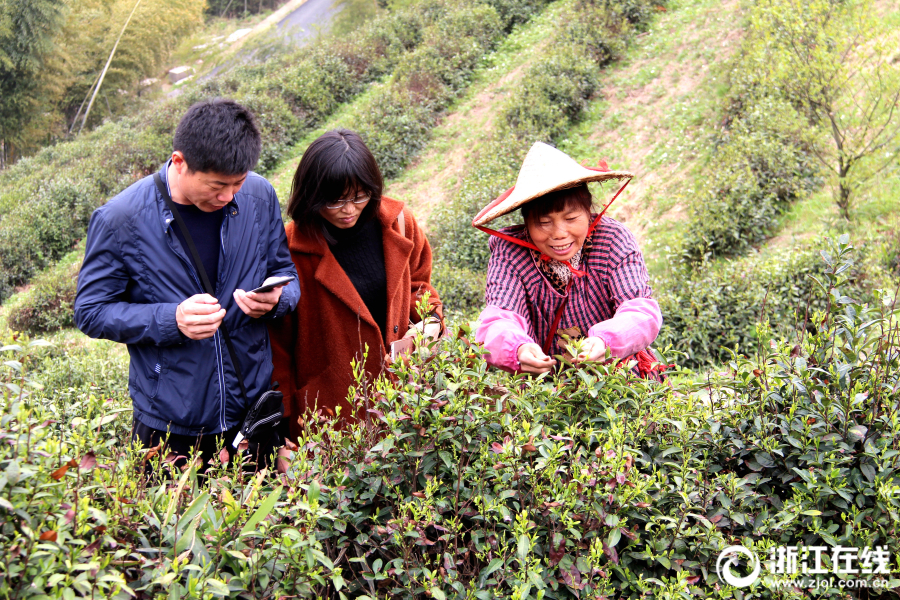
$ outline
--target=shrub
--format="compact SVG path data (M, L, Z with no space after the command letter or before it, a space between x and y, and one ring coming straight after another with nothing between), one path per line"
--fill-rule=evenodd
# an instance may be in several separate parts
M501 38L502 22L494 8L481 4L462 6L436 20L424 31L422 44L399 61L392 78L383 88L377 89L351 120L350 127L360 132L375 156L385 178L395 177L425 144L439 114L455 96L458 91L468 85L473 71L481 57Z
M829 297L815 284L814 277L820 279L829 266L820 259L826 247L822 242L794 248L770 251L766 256L754 255L735 260L704 263L694 268L678 265L677 259L672 259L673 267L660 280L655 292L665 321L655 347L670 347L680 353L679 363L694 368L725 363L739 347L746 352L762 343L755 324L767 319L775 334L789 338L801 335L797 328L815 327L811 322L813 311L825 309ZM885 256L881 234L874 234L862 243L854 255L854 263L849 271L848 292L860 303L873 301L875 289L892 288L898 284L895 274L893 280L881 257Z
M13 304L7 308L7 324L14 330L36 334L74 326L73 306L76 293L77 277L81 262L79 260L75 262L68 261L59 263L36 278L25 292L21 294Z
M770 571L748 587L737 591L716 576L716 558L724 547L739 543L765 559L778 546L881 547L893 557L900 549L896 513L900 457L900 353L897 349L899 312L880 304L866 307L842 293L851 248L844 238L830 254L820 277L823 294L833 300L814 314L815 331L796 339L776 339L731 361L726 372L694 382L681 373L668 385L637 379L614 365L575 365L538 379L488 371L467 327L442 342L434 355L416 353L391 367L391 378L358 382L350 397L368 410L366 421L339 429L326 419L307 414L286 476L246 476L232 465L217 465L204 480L191 468L162 483L144 480L142 459L164 470L165 460L124 448L129 425L116 402L105 403L88 394L63 396L27 385L52 350L26 347L26 339L3 347L9 361L0 368L5 386L2 419L6 443L0 445L0 463L5 479L0 515L0 544L7 549L0 593L26 599L46 589L70 589L73 595L227 597L557 598L735 597L782 598L785 589ZM899 584L888 575L858 574L868 582L868 597L889 597ZM825 596L845 593L831 573L812 581ZM822 566L833 570L830 551Z
M766 238L777 224L777 218L793 202L804 197L822 183L810 145L808 127L789 104L771 97L756 98L731 121L729 130L725 132L709 169L709 182L696 199L691 209L692 213L683 241L683 253L688 260L697 263L707 257L727 256L743 253Z

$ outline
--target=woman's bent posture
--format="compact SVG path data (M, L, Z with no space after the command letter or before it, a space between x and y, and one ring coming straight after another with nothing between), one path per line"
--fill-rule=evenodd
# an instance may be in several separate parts
M473 225L495 236L490 242L491 256L487 273L486 308L482 311L476 337L489 351L488 362L505 370L538 373L550 371L557 363L552 357L566 351L566 339L583 338L576 360L593 361L604 359L608 349L612 357L625 358L637 354L639 371L648 376L655 369L652 356L644 351L657 337L662 321L658 303L652 299L645 263L633 235L624 225L608 217L592 213L592 197L586 183L595 181L632 179L629 172L584 168L567 155L543 143L535 143L524 160L515 187L503 194L476 216ZM520 207L524 223L496 231L484 227L491 221Z

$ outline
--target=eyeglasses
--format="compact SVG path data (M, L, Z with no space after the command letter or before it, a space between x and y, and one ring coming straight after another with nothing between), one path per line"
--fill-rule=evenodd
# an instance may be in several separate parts
M344 208L346 204L351 202L356 205L363 204L370 200L370 196L367 194L362 194L357 196L353 199L341 199L337 200L335 204L331 205L326 205L326 208L330 210L338 210Z

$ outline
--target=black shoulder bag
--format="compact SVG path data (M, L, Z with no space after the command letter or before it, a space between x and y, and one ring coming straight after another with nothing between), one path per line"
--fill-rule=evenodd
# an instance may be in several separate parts
M281 391L269 390L264 393L254 402L250 402L234 347L228 331L223 320L218 329L222 334L243 396L250 408L244 419L239 432L231 445L236 449L243 439L248 439L250 453L256 460L258 468L262 468L272 452L284 443L278 425L284 414L283 395ZM169 195L167 187L157 172L153 177L156 185L168 207L172 212L189 248L194 266L198 273L206 293L216 298L215 290L207 274L191 235L176 205Z

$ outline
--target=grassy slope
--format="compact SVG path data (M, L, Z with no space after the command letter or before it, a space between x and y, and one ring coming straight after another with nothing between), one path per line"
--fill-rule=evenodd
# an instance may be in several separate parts
M585 117L558 146L579 160L607 159L611 167L631 169L637 176L609 212L633 229L648 254L652 268L657 249L665 246L677 230L689 198L691 177L699 177L709 154L709 144L720 99L726 89L722 73L729 57L739 42L740 8L734 0L722 3L711 0L673 0L647 33L641 34L622 60L608 68L602 94L592 101ZM431 207L451 197L466 167L478 159L482 144L490 137L496 107L515 86L527 63L540 55L540 41L546 39L561 6L556 3L541 17L509 37L477 75L475 83L451 110L418 160L396 180L388 183L387 194L407 201L427 223Z
M651 271L664 268L659 259L680 229L686 209L689 205L695 181L704 176L721 99L728 89L724 74L730 58L740 42L741 10L737 0L673 0L649 31L639 36L622 61L609 69L602 96L592 102L586 117L558 147L581 160L605 157L611 167L631 170L636 176L609 211L610 215L628 225L641 244Z
M487 55L474 74L472 82L450 108L442 122L433 132L428 147L400 177L387 183L386 193L409 204L426 223L430 206L447 198L457 181L457 174L466 162L476 159L480 145L489 138L494 103L505 97L520 78L526 64L540 54L544 42L552 33L554 24L567 0L559 0L523 26L519 27L503 40L497 49ZM295 152L268 176L284 205L289 194L292 176L305 148L317 137L326 131L343 126L361 105L365 104L369 94L375 93L377 86L373 86L355 101L342 107L321 127L311 132L295 146Z

